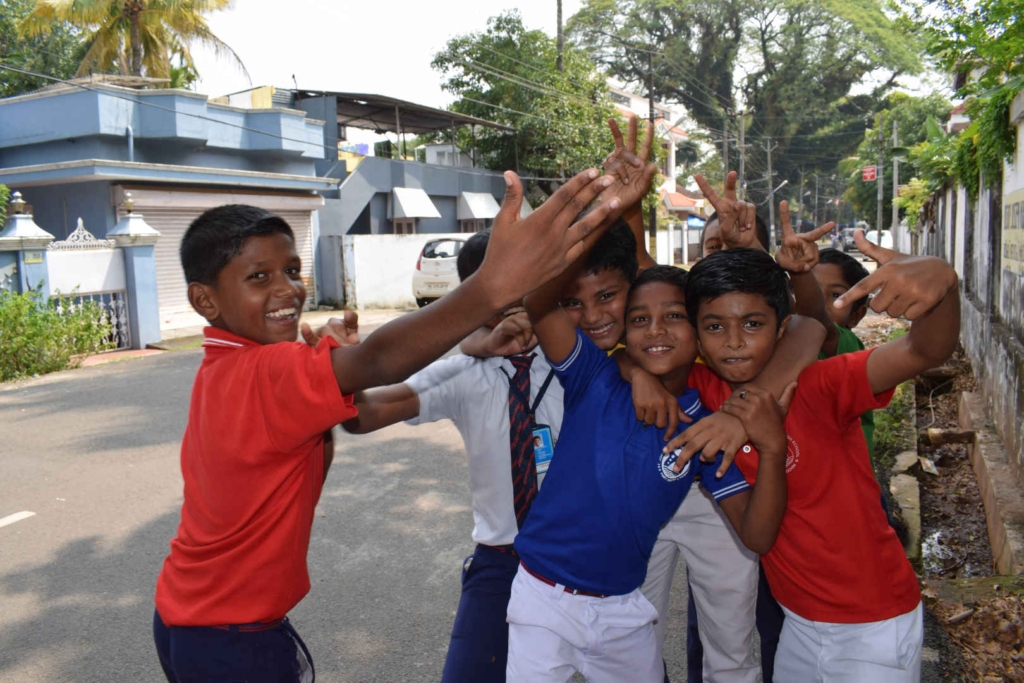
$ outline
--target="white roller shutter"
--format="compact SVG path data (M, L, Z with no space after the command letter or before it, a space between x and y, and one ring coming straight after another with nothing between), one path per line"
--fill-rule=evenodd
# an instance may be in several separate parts
M180 262L179 249L183 236L192 221L212 205L238 202L239 196L222 195L223 201L215 194L204 194L202 206L189 206L188 199L196 195L191 192L161 192L161 201L148 204L145 193L132 189L133 197L144 196L136 199L135 211L143 214L145 221L162 234L154 248L161 332L203 325L207 322L192 310L187 297L187 286ZM315 304L312 222L312 212L308 210L282 210L275 205L267 207L288 222L295 234L297 250L302 261L302 276L307 288L307 309ZM244 200L253 205L280 203L280 196L247 195ZM180 195L167 202L168 195Z

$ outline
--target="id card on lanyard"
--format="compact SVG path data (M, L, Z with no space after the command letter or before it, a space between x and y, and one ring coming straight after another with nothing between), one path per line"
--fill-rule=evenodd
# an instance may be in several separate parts
M536 397L532 404L527 396L520 396L524 403L530 407L529 415L531 420L534 456L536 468L538 491L550 465L555 445L555 440L550 426L545 424L538 424L536 420L536 412L554 377L554 370L550 370ZM504 368L500 368L509 380L510 384L510 390L518 392L518 388L512 382L512 378Z

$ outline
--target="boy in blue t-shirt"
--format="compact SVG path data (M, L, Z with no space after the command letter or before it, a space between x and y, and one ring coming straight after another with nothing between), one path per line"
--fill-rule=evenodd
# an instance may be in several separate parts
M698 473L744 541L754 552L765 552L772 546L785 505L785 439L780 406L769 393L753 387L727 407L742 421L761 456L758 483L753 492L734 466L721 479L715 476L722 457L709 464L697 459L677 464L675 453L662 453L663 433L636 420L629 384L621 378L617 364L576 329L569 315L557 305L559 296L571 272L528 296L525 303L536 333L564 388L564 414L561 436L545 482L515 543L523 564L513 584L509 613L508 681L565 681L575 670L594 681L662 681L661 651L653 628L658 613L639 591L659 529L675 512ZM686 273L671 267L652 267L641 274L630 289L626 318L626 348L630 358L679 397L679 405L694 421L708 415L696 391L687 388L688 375L697 353L695 334L686 317L683 295Z

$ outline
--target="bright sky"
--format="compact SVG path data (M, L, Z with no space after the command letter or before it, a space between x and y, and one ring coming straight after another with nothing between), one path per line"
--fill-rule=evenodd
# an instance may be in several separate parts
M433 57L454 35L485 30L487 19L509 8L518 8L528 29L539 28L553 36L556 30L556 0L477 0L473 2L429 2L422 0L235 0L233 9L209 16L211 30L238 53L250 74L253 86L273 85L291 88L293 73L300 88L383 94L439 108L453 99L440 88L441 76L429 66ZM226 59L218 59L210 52L197 49L194 54L201 77L196 90L210 96L224 95L251 87L242 73ZM581 0L563 0L563 20L567 20L582 4Z

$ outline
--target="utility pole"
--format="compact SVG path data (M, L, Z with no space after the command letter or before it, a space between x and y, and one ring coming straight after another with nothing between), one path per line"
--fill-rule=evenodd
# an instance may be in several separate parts
M800 177L799 186L799 200L798 204L799 218L802 222L805 216L804 205L805 207L804 198L804 168L801 166L799 170Z
M729 171L729 117L728 112L726 112L723 123L723 167L725 175L727 175Z
M563 55L564 47L564 38L562 14L562 0L557 0L557 59L556 63L557 69L560 72L564 71Z
M815 189L814 212L814 216L812 221L816 227L820 224L819 219L819 173L814 173L815 181Z
M776 230L774 220L775 216L774 209L774 199L772 161L772 151L778 146L772 144L772 138L768 137L764 146L767 156L767 172L769 212L770 216L769 224L770 238L770 245L766 245L770 254L776 245Z
M648 88L649 110L649 124L654 130L655 120L655 105L653 59L653 48L649 45L648 54ZM656 263L657 261L657 210L653 203L649 210L649 253Z
M899 224L899 209L895 200L898 195L899 187L899 160L895 152L893 154L893 183L892 224L891 229L895 243ZM893 124L893 148L898 147L898 122L894 117Z
M740 156L738 180L738 184L740 191L739 195L740 199L745 201L745 186L746 188L745 178L745 119L744 121L745 111L739 112L739 144Z
M883 217L884 194L883 175L884 151L884 138L882 128L882 117L879 113L877 122L878 136L878 158L876 175L877 191L877 221L876 225L877 237L877 244L881 246L881 236Z

